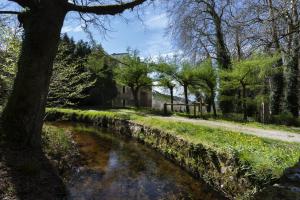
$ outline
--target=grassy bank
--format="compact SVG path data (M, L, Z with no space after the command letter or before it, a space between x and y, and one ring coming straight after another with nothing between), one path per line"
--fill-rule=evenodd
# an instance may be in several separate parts
M75 164L76 161L77 163L77 158L79 155L78 151L75 145L74 145L71 133L64 129L48 124L47 124L43 126L42 143L43 150L49 159L58 171L59 171L60 175L64 175L64 173L68 172Z
M279 178L285 169L295 164L299 160L300 154L300 145L295 143L290 143L266 139L240 133L205 127L185 122L181 122L161 120L143 113L132 110L108 110L104 111L86 110L77 110L67 109L49 108L46 113L53 115L60 114L62 119L72 119L80 121L84 121L86 119L96 120L103 117L128 120L151 127L159 129L177 136L183 139L196 144L201 144L220 152L226 152L237 155L240 161L247 168L249 168L249 173L253 173L262 180L270 180Z

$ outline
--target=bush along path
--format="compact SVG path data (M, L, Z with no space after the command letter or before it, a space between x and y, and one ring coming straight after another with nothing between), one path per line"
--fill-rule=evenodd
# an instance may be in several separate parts
M278 141L232 131L218 129L191 123L166 120L132 111L124 110L109 110L105 111L60 109L52 108L47 110L47 120L51 121L58 120L66 120L76 122L84 122L103 127L114 129L117 133L131 137L154 148L192 174L195 178L201 178L216 189L222 192L228 197L232 199L250 199L257 195L257 199L262 190L265 194L275 186L285 195L283 199L297 199L299 196L297 185L291 185L293 178L297 177L297 166L295 169L285 170L299 161L300 153L300 145L297 143ZM262 199L268 199L264 194Z

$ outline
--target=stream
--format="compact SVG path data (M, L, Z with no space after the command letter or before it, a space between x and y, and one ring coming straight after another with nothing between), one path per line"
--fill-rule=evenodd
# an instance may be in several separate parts
M204 183L195 179L186 172L154 150L134 140L117 136L106 130L81 124L60 122L52 124L61 128L67 129L72 132L73 138L79 147L79 151L83 159L83 163L68 179L67 188L69 200L183 200L187 199L204 200L221 200L225 199L222 195L214 191Z

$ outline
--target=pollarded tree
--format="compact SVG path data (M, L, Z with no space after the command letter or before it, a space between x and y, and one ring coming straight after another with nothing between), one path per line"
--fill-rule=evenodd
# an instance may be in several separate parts
M156 71L158 74L157 80L158 82L158 86L167 88L168 89L170 93L171 111L173 112L174 93L174 89L176 86L176 84L174 82L174 76L176 73L177 69L176 65L173 65L169 63L164 59L161 58L157 64L155 65L156 69Z
M147 61L141 61L137 51L129 51L128 55L123 57L121 62L125 64L120 64L115 70L115 75L117 83L122 84L120 85L128 86L131 90L134 100L135 106L139 108L139 94L140 90L144 88L148 88L152 86L152 80L149 76L149 75L152 71L150 64L147 63Z
M249 59L237 62L233 64L233 69L229 70L224 70L221 72L222 88L220 89L225 89L229 88L236 89L240 89L242 92L242 103L244 118L246 121L248 116L247 112L247 108L248 92L250 91L257 90L263 86L264 80L275 72L272 67L278 60L278 55L270 56L262 55L258 55L260 56L255 56Z
M194 66L190 63L186 61L185 61L181 63L181 67L179 69L175 74L174 77L179 84L183 87L184 91L184 95L186 107L186 112L189 113L190 111L189 107L188 88L193 85L194 85L196 81L195 72L195 66Z
M195 86L197 87L197 86L201 88L204 91L206 91L206 95L208 96L209 100L209 106L210 104L213 108L213 112L215 117L217 117L216 105L215 102L217 82L217 71L213 67L211 58L207 58L209 59L205 60L198 65L195 71L195 76L196 82Z
M7 0L7 2L12 2L17 3L24 10L20 12L10 11L0 11L0 14L18 14L18 19L24 30L21 52L18 62L18 72L14 84L13 91L3 112L2 123L3 132L8 140L14 142L15 145L21 147L40 147L41 141L41 133L46 102L51 77L52 73L53 63L58 47L62 25L68 12L76 12L81 14L81 16L88 15L88 21L85 17L85 22L97 22L97 16L114 15L121 13L127 9L131 9L145 2L147 0L133 0L129 2L125 2L115 1L119 3L112 5L108 5L102 4L106 1L96 0L85 0L81 1L75 0L71 1L65 0Z

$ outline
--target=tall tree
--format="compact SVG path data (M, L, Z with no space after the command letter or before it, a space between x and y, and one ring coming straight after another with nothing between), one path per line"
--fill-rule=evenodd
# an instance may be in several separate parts
M300 49L299 45L300 45L299 41L300 37L299 26L299 20L297 4L297 0L291 0L291 5L292 21L290 22L292 38L292 48L291 57L289 58L288 65L288 81L287 102L287 106L288 110L292 113L294 117L298 117L299 115L299 85L298 81L299 71L299 57Z
M190 62L184 61L183 61L179 69L174 76L177 82L182 86L184 91L184 95L186 107L186 112L188 113L190 112L189 105L189 99L188 88L193 85L195 84L195 68Z
M258 56L254 56L251 58L237 62L233 64L233 69L229 70L223 70L221 74L222 82L223 82L222 87L228 87L242 90L242 103L244 118L246 121L248 116L247 110L248 112L248 108L249 92L254 91L263 86L263 83L267 76L270 76L274 70L272 70L272 66L278 61L278 56L269 57L265 55L260 55Z
M217 0L175 0L173 1L168 1L168 11L171 17L169 28L173 36L178 42L179 47L183 48L188 53L194 52L198 53L203 49L206 55L208 50L215 55L221 69L226 69L230 68L231 60L225 40L224 27L225 23L225 10L229 8L231 2L227 0L223 1ZM210 46L203 45L208 42Z
M75 54L75 48L76 44L70 39L64 36L62 42L60 43L58 51L54 64L53 77L52 75L49 91L47 98L47 106L60 106L64 107L77 106L81 104L90 95L89 91L96 86L96 77L91 72L86 69L82 60L86 58L82 57Z
M174 101L174 89L176 86L176 84L174 82L174 75L175 75L177 70L176 65L173 65L167 62L166 59L160 58L158 63L154 66L156 66L156 71L158 72L158 76L157 78L158 82L158 86L164 87L168 89L170 93L171 112L172 111L173 113L174 109L173 103Z
M227 24L226 22L230 11L231 0L227 0L223 1L219 0L176 0L168 3L169 7L169 11L171 18L169 28L173 36L178 42L179 46L183 48L188 55L192 53L201 54L210 54L214 56L220 69L231 69L231 57L225 40L226 36L224 29ZM227 113L232 111L233 105L231 101L227 101L225 97L220 100L220 106L223 112ZM221 91L221 96L225 95L227 96L232 95L233 91L230 90L226 91Z
M18 14L18 18L20 23L24 29L24 34L22 43L22 47L18 63L18 71L12 93L4 110L2 120L3 132L8 140L13 142L20 147L35 147L40 148L41 142L41 133L46 101L51 77L52 73L53 63L58 47L62 27L67 13L72 12L78 12L82 16L85 14L90 14L89 21L93 20L91 15L99 16L119 14L128 9L133 9L147 0L135 0L125 3L120 3L113 5L103 5L100 0L93 1L89 0L82 1L54 0L10 0L16 3L24 9L22 12L8 11L0 11L0 14Z
M271 106L271 110L273 115L277 115L282 111L283 103L283 99L284 81L283 72L282 70L278 70L272 77ZM278 34L277 22L276 21L275 9L273 5L273 0L268 0L269 16L271 24L272 47L274 48L275 52L276 53L281 52L281 47ZM274 66L276 68L281 68L283 64L283 60L280 56L277 62Z
M87 57L87 61L84 66L95 75L96 79L96 84L94 88L90 92L90 97L86 99L85 104L88 106L104 106L102 107L112 106L112 100L116 97L118 92L115 79L113 70L116 65L120 63L108 56L100 45L97 45L92 48L92 53Z

